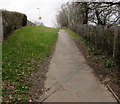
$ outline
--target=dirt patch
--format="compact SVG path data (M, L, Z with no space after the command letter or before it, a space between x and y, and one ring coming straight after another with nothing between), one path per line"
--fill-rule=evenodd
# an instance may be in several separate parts
M120 71L119 69L120 67L115 67L118 69L116 69L117 71L113 73L118 73L114 75L110 73L112 72L108 70L107 69L103 64L103 62L99 62L95 60L97 59L93 58L94 56L89 53L86 49L85 46L81 45L78 41L79 40L72 39L75 41L76 45L82 53L83 54L85 58L87 63L93 70L94 75L100 80L100 82L106 85L107 84L109 85L118 97L120 100L120 77L119 75ZM96 55L95 57L97 57Z
M35 101L34 102L44 93L45 89L44 83L46 79L46 73L48 72L48 68L50 63L50 61L54 52L56 46L55 44L52 48L51 55L50 56L43 59L43 62L40 68L37 72L32 73L30 78L28 79L32 81L32 83L29 93L29 97L30 95L29 101L31 102Z

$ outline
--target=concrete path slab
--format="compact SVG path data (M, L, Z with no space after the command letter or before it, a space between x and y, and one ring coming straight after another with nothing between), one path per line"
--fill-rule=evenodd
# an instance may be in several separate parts
M76 46L74 42L70 36L69 36L65 30L60 30L58 40L56 46L55 52L51 61L47 75L47 78L45 83L46 91L38 100L40 103L41 101L48 102L116 102L115 98L112 95L107 89L106 87L99 82L92 72L92 70L87 64L84 57Z

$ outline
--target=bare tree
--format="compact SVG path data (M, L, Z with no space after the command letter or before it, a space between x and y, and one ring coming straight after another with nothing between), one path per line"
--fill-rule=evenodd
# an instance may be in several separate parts
M118 7L119 4L117 3L107 2L109 3L105 2L98 2L100 3L92 2L94 3L90 3L89 8L90 11L89 16L89 21L93 22L99 25L104 25L112 23L114 23L118 22L119 18Z
M68 26L68 12L66 7L62 7L60 11L58 13L57 18L56 16L57 22L61 27L65 27Z
M119 15L120 11L118 8L120 7L120 3L118 2L73 2L65 4L61 7L61 9L58 14L57 17L58 24L60 24L62 26L67 26L67 28L70 24L74 23L79 24L88 24L88 22L90 22L100 25L105 25L114 23L118 23L119 19Z

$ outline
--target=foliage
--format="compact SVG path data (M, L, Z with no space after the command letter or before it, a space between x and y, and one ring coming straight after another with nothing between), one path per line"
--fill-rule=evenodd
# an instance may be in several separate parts
M26 25L27 21L27 16L24 14L17 12L12 12L4 10L3 12L2 10L3 23L3 27L4 39L6 39L11 33L12 32L17 29L21 27Z
M22 24L22 26L26 26L27 24L27 17L24 13L23 15Z
M114 64L112 60L107 60L106 65L105 63L106 67L110 68L114 67Z
M2 73L3 83L3 102L14 102L12 101L18 102L23 101L27 101L29 97L27 92L30 88L31 81L29 80L28 79L33 71L37 71L40 67L42 63L44 58L49 56L51 52L51 49L53 45L56 42L57 38L58 29L49 28L45 27L31 27L25 26L27 27L24 27L15 31L8 39L4 41L3 46L3 69Z

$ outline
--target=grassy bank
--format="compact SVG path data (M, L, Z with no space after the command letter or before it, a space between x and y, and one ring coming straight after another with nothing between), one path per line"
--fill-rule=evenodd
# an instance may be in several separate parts
M28 93L30 85L31 81L27 79L33 71L37 71L40 67L42 63L44 58L49 56L51 52L52 47L55 43L57 39L57 35L58 29L49 28L45 27L26 27L19 29L12 34L3 44L3 69L2 73L3 83L3 100L4 102L11 101L26 101L28 100L28 96L27 91Z

